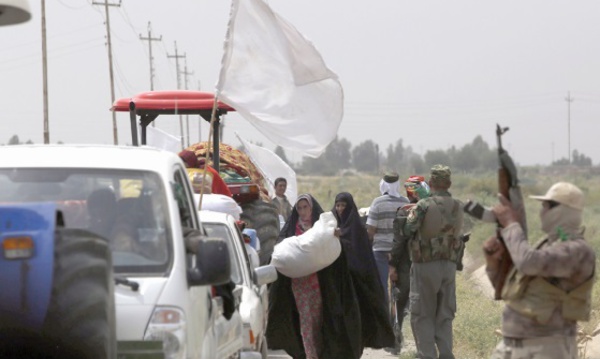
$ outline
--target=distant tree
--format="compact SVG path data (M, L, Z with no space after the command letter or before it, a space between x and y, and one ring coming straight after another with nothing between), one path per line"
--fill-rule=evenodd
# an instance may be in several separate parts
M572 159L572 164L576 166L592 166L592 162L591 158L586 156L582 153L581 154L576 150L574 150L572 155L573 161Z
M31 141L30 139L26 141L25 144L34 144L32 140Z
M452 161L450 156L447 151L439 150L430 150L425 153L424 160L425 164L427 168L431 168L433 165L438 164L450 165Z
M378 147L372 140L368 140L363 142L357 146L352 150L352 161L355 169L362 172L376 173L378 170L379 155L378 151Z
M569 160L566 158L563 158L556 160L550 165L555 166L560 166L569 165Z
M329 144L324 154L327 160L328 164L337 170L350 168L351 162L351 149L352 145L348 140L343 138L340 141L336 136L336 139Z
M18 135L14 134L10 139L9 138L8 145L16 145L20 144Z
M390 144L386 151L386 161L385 163L387 168L398 171L402 166L403 168L403 163L405 159L405 149L403 145L403 139L398 139L394 145Z
M302 172L315 174L328 175L335 175L340 170L350 168L351 152L351 143L345 139L339 140L337 138L329 144L323 154L317 158L305 157L303 159L300 168Z
M457 170L468 171L472 171L479 166L479 159L477 150L473 146L469 145L465 145L458 151L454 157L453 165Z
M413 154L410 158L410 164L412 171L413 174L422 175L426 175L428 171L428 169L426 166L425 162L421 156L417 154Z
M278 145L275 149L274 153L278 155L285 163L289 165L289 162L286 155L284 150L283 147L279 146Z

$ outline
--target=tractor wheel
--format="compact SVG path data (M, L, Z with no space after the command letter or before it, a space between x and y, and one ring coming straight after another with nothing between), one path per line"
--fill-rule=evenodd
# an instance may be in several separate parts
M269 263L273 250L279 234L279 220L277 208L273 203L263 201L259 199L249 203L242 205L242 210L241 219L247 223L249 228L255 229L260 240L260 264L264 265Z
M57 353L47 353L53 357L58 356L89 358L116 358L116 338L114 284L111 251L106 240L88 231L77 229L58 228L55 232L55 257L52 296L43 329L44 336L54 341Z

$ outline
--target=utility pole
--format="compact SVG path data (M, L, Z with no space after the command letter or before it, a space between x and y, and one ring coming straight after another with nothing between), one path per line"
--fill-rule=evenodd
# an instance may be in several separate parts
M44 144L49 144L49 126L48 103L48 92L47 69L47 58L46 29L45 6L45 0L41 0L42 24L41 22L42 30L42 46L43 68L43 109L44 113L43 132Z
M150 79L150 90L154 92L154 71L152 51L152 41L162 41L162 35L158 38L153 38L151 32L151 23L149 20L148 25L148 36L144 37L140 34L139 36L140 40L146 40L148 41L149 49L149 59ZM156 123L156 119L155 121L152 121L152 126L155 127Z
M140 40L144 40L148 41L149 49L149 58L150 80L150 90L154 92L154 81L153 83L154 75L154 68L153 64L152 47L152 41L162 41L162 34L160 37L156 38L157 37L152 37L151 30L151 22L148 22L148 36L144 37L140 34L139 36Z
M198 142L201 142L202 140L201 134L202 136L201 129L201 125L203 120L201 116L199 116L198 133ZM198 80L198 91L202 90L201 89L201 82L202 81Z
M102 3L93 1L91 5L103 5L105 9L106 22L107 40L109 63L109 74L110 78L111 98L111 107L115 100L114 81L112 53L111 35L110 30L110 25L109 6L120 7L122 1L119 1L119 4L113 4L108 2L108 0L103 1ZM115 111L112 111L113 132L114 144L118 146L118 136Z
M575 99L571 97L570 92L569 90L568 92L568 96L564 99L567 101L568 109L568 163L571 164L571 136L570 132L571 126L571 104L574 100Z
M184 58L186 57L185 53L184 55L180 55L178 54L176 41L174 43L175 53L175 55L171 55L167 54L168 59L169 58L175 58L176 63L177 85L177 89L181 89L181 85L179 65L179 58ZM184 148L183 132L184 132L183 128L183 124L182 117L180 114L179 116L180 134L180 138L182 149Z
M182 73L184 76L184 84L185 90L188 90L188 75L193 75L193 72L188 72L187 67L187 58L185 58L184 61L184 70ZM186 114L185 125L186 123L186 136L187 146L190 146L190 140L189 119L189 115Z

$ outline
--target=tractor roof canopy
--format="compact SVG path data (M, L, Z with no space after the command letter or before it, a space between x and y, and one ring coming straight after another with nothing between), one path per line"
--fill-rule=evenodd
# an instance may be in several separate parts
M110 110L122 112L130 112L133 102L135 111L138 115L145 114L201 114L212 111L214 99L214 93L196 91L182 90L173 90L171 91L155 91L143 92L131 97L117 99ZM217 109L223 114L229 111L235 111L233 108L219 101Z
M215 97L214 93L196 91L180 90L174 90L170 91L155 91L143 92L132 97L119 99L114 102L111 111L130 112L130 124L132 140L132 145L139 146L136 121L138 115L141 128L141 144L145 146L147 134L146 127L161 114L179 115L184 114L197 114L207 121L211 121L212 113ZM213 128L213 152L212 156L215 169L219 170L219 127L220 116L225 114L229 111L235 111L232 107L219 101L215 113L215 118L216 124Z

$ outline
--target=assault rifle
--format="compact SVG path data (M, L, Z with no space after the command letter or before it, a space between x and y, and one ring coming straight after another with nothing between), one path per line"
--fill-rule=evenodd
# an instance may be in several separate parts
M526 219L522 196L517 175L516 167L512 159L505 149L502 147L501 136L508 131L508 127L503 128L497 125L496 134L497 139L499 163L498 174L499 193L509 200L513 209L519 214L519 220L524 233L527 233ZM497 237L504 247L504 254L500 262L498 271L495 278L491 279L494 290L494 299L501 300L502 291L506 278L513 264L512 259L501 236L501 227L492 212L476 202L468 201L464 208L465 212L478 219L488 222L497 222Z

